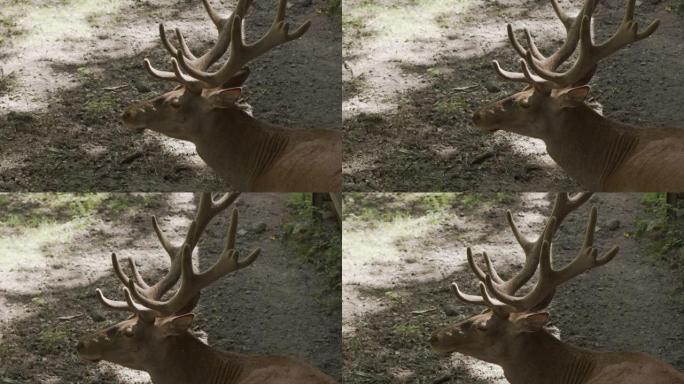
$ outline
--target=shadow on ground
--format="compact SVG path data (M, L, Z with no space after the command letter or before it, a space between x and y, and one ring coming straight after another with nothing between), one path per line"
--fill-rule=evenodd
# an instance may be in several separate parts
M158 39L156 24L163 20L168 28L180 26L193 48L210 46L216 33L199 2L140 1L102 13L96 9L84 19L91 33L75 37L59 29L45 40L56 39L54 44L42 45L21 33L21 26L0 22L0 28L8 28L10 38L0 42L0 53L8 52L12 60L3 65L0 74L0 104L8 112L0 114L0 150L2 157L0 168L0 190L77 191L176 191L206 189L220 189L224 186L195 153L193 145L150 132L140 135L126 129L120 121L121 112L135 101L150 98L170 89L176 85L152 79L143 68L143 58L147 57L161 69L168 69L169 57ZM340 51L339 13L327 15L329 0L302 1L291 0L287 19L294 24L311 18L312 26L307 34L299 40L278 48L257 60L251 67L252 73L244 94L254 106L256 117L272 123L303 127L336 128L341 126ZM273 4L264 3L253 6L247 29L249 38L253 39L271 24ZM91 0L84 0L82 4L61 4L53 10L61 15L76 9L93 5ZM42 15L54 8L28 2L24 11ZM223 14L231 6L216 6ZM127 4L127 0L119 0L116 4ZM69 29L67 23L59 28Z
M345 271L343 294L343 339L344 377L346 383L506 383L499 368L461 355L439 356L430 350L428 341L431 331L481 311L482 307L462 305L448 288L455 280L465 292L477 292L476 280L465 261L465 246L471 246L477 258L484 250L492 257L496 269L506 278L521 267L524 258L504 219L504 210L510 208L522 233L530 237L538 233L553 199L551 194L507 194L503 196L480 194L475 202L463 204L474 195L457 194L430 209L424 209L427 194L422 194L423 208L414 208L417 198L404 195L351 193L345 196L344 263ZM672 235L673 227L663 224L662 211L656 212L643 203L652 196L630 194L599 194L564 222L554 241L555 267L559 268L573 259L582 240L590 205L598 206L599 213L595 245L602 251L614 245L620 246L620 253L611 263L579 276L559 289L549 309L554 324L560 328L562 339L570 344L603 351L639 351L666 361L680 370L684 370L684 352L680 347L684 333L672 324L684 324L682 269L677 262L682 242ZM389 239L380 239L373 234L378 231L390 232ZM406 222L406 233L396 229L402 220ZM662 249L673 241L677 243L668 252ZM651 231L649 236L640 231Z
M3 196L2 206L9 206L7 218L22 212L27 221L11 226L5 223L0 243L17 239L23 228L31 227L30 217L41 217L40 222L56 226L61 222L73 222L81 219L73 236L44 243L39 254L32 255L15 252L11 259L0 259L1 292L0 347L0 378L7 381L33 383L104 383L148 382L147 376L106 363L86 364L78 359L73 346L80 337L122 319L127 316L104 309L95 297L95 288L101 288L109 298L120 299L120 284L112 272L109 253L115 250L121 257L134 256L147 282L154 282L166 270L168 259L155 238L149 220L151 214L156 214L165 233L173 242L182 239L199 197L183 194L89 195L60 195L62 200L46 209L44 203L37 203L34 195L11 194ZM296 247L285 239L284 228L299 227L301 232L310 230L286 205L289 197L276 194L243 195L237 203L241 213L236 247L244 253L259 246L263 253L250 267L225 277L204 292L198 308L194 329L207 336L210 344L219 349L241 353L285 355L300 358L336 377L340 376L340 334L339 286L332 285L328 277L299 253L301 244ZM205 269L214 262L222 249L227 225L227 214L221 214L207 228L197 248L201 268ZM337 231L335 220L319 224L319 231ZM43 259L38 263L30 263L29 256ZM299 337L283 338L288 332ZM87 203L73 204L74 200Z
M529 1L524 3L463 1L452 4L450 10L437 12L443 2L430 0L410 3L400 28L388 17L364 14L363 9L377 9L392 15L403 5L374 0L361 2L352 1L344 21L345 31L344 58L346 67L344 105L345 153L344 180L347 190L423 191L476 190L487 191L572 190L578 187L546 154L543 142L504 132L484 134L472 126L470 119L475 110L520 89L519 85L499 79L490 63L496 58L507 69L516 68L516 55L506 40L505 25L511 22L516 30L528 27L543 51L548 52L559 45L562 29L547 2ZM655 35L620 52L602 63L592 83L596 100L603 104L603 112L612 119L649 126L677 126L682 119L681 109L672 101L659 105L659 100L678 100L684 92L680 79L682 75L675 64L684 53L676 43L684 34L680 15L674 13L672 1L641 3L636 13L641 26L656 18L661 19L661 26ZM622 16L624 1L612 0L602 4L595 13L598 40L613 32Z

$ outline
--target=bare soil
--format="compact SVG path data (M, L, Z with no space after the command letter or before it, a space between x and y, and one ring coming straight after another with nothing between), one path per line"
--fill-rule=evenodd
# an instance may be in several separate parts
M507 384L499 367L459 354L441 356L431 351L428 340L432 331L480 312L482 307L464 305L455 298L448 287L454 280L467 292L476 293L475 279L467 264L465 248L470 245L478 257L485 250L492 258L497 270L508 276L521 267L524 257L505 220L505 209L511 209L521 231L530 236L539 233L554 196L536 193L508 195L461 195L440 208L414 203L418 198L385 194L366 195L350 194L345 195L345 225L343 229L343 349L345 383L422 383ZM591 205L597 206L599 211L595 245L604 251L613 245L621 247L618 256L610 263L582 275L559 288L549 309L554 325L560 329L561 339L574 345L605 351L635 351L647 353L684 371L684 287L682 271L672 259L663 259L654 248L655 238L635 236L637 227L656 219L641 203L642 196L633 194L599 194L566 219L554 243L556 269L570 261L581 243ZM375 219L369 218L369 211L379 212Z
M121 257L135 257L147 281L156 281L166 271L168 258L159 245L150 223L150 215L158 215L161 227L170 239L180 242L194 213L198 197L192 194L81 195L77 196L12 194L2 196L2 216L7 221L0 230L0 383L150 383L147 374L104 362L90 364L79 360L74 343L81 337L123 319L126 315L107 310L96 300L95 289L100 287L109 298L120 299L121 287L112 270L109 253L114 252ZM285 228L304 225L294 220L286 204L288 196L284 194L250 194L242 196L236 204L240 211L237 244L243 254L259 246L263 252L251 266L223 278L203 292L196 314L193 330L215 348L235 352L254 354L284 355L301 359L337 378L341 372L339 287L331 286L330 280L299 254L299 247L284 238ZM225 212L209 225L198 247L199 267L204 270L215 261L222 248L229 214ZM339 231L334 218L322 223L323 231ZM21 223L11 221L19 214Z
M546 153L543 141L504 132L484 134L472 125L471 116L475 110L518 90L521 86L499 79L490 62L496 58L506 69L515 69L518 58L507 39L506 24L511 23L516 31L528 28L544 52L550 52L561 44L565 32L548 1L421 0L417 1L350 0L345 2L343 22L344 98L345 162L343 170L345 191L376 191L552 191L577 189L578 185L565 174ZM591 84L594 100L609 118L639 125L682 127L684 112L681 107L684 85L681 63L684 59L684 27L679 0L646 0L637 2L636 16L641 27L657 18L662 21L656 33L601 62ZM624 0L604 0L599 3L593 19L598 41L612 34L623 16ZM576 13L582 2L564 0L559 4Z
M158 24L162 21L167 28L180 28L195 53L201 53L213 44L216 31L199 0L117 0L104 3L96 0L22 1L0 0L0 101L0 189L31 191L188 191L223 188L223 183L196 155L194 145L151 132L136 134L123 127L120 117L127 106L172 89L175 85L152 78L143 68L143 58L148 57L158 69L169 69L170 59L158 37ZM341 42L340 13L328 11L332 0L290 0L287 20L294 26L311 19L312 27L302 38L279 47L249 65L252 71L244 93L257 118L287 126L329 128L341 128ZM254 41L271 25L276 2L263 0L254 3L247 19L247 41ZM235 1L213 0L214 8L224 15L233 9Z

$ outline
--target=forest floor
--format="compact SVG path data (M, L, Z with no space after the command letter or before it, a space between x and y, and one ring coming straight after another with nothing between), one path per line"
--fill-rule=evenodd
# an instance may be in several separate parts
M148 57L157 68L168 70L170 59L159 38L157 25L162 21L167 28L180 28L196 55L212 45L217 33L199 0L115 0L104 2L97 0L0 0L0 177L0 190L57 191L183 191L222 189L222 182L200 159L191 143L169 138L154 132L134 133L124 126L120 117L127 106L170 90L176 85L152 78L143 68L143 58ZM275 49L250 64L251 75L242 94L254 109L254 116L272 123L305 128L341 128L341 37L339 0L289 0L286 19L294 26L311 19L313 25L302 38ZM246 19L247 40L252 42L272 24L276 1L256 1ZM224 16L233 9L235 1L212 1L214 8Z
M475 293L476 279L468 267L465 248L471 245L477 258L484 250L492 259L497 270L507 278L522 265L524 257L505 220L505 210L510 209L522 233L530 237L539 232L552 203L553 196L541 193L527 194L345 194L343 238L343 350L345 383L427 383L506 384L501 368L457 353L445 356L432 352L428 337L435 330L480 312L483 307L462 305L448 288L455 280L465 292ZM681 239L684 225L666 224L662 207L652 195L622 194L599 194L566 219L554 242L556 268L572 259L581 243L591 204L598 207L598 221L594 244L602 251L614 245L621 246L618 255L610 263L577 277L558 289L549 309L553 324L560 329L561 339L574 345L605 351L639 351L663 360L684 371L684 244Z
M459 191L468 190L543 191L572 190L578 187L547 155L543 141L501 131L486 135L472 125L471 118L474 111L520 89L520 85L504 81L496 75L491 63L495 58L507 69L515 68L518 58L507 39L506 24L511 23L517 32L528 27L543 52L551 52L563 41L565 32L547 0L514 0L350 0L344 2L343 15L344 104L343 109L345 140L344 189L351 191ZM594 101L600 103L604 114L611 119L640 125L682 127L684 116L680 101L684 95L684 73L680 70L684 56L684 3L680 0L637 0L636 19L641 27L658 18L662 24L652 36L621 51L600 63L591 84ZM606 0L600 2L595 12L594 29L599 40L611 35L624 15L624 0ZM562 0L560 5L576 13L582 2Z
M78 339L127 317L128 315L105 309L96 298L95 289L100 287L109 298L120 299L121 285L112 270L110 252L116 252L119 257L135 257L139 268L148 281L156 281L168 268L168 258L156 239L149 219L156 214L162 229L170 240L180 242L194 213L198 196L191 194L58 194L0 194L0 205L6 208L0 219L0 383L150 383L147 374L104 362L90 364L79 359L75 347ZM303 195L265 194L243 194L236 204L240 212L236 245L243 253L260 246L262 253L252 265L221 279L203 292L192 329L218 349L240 353L282 355L299 358L337 378L341 375L340 346L340 230L331 213L323 211L320 219L312 219ZM221 213L207 228L197 248L202 270L215 261L222 248L229 214Z

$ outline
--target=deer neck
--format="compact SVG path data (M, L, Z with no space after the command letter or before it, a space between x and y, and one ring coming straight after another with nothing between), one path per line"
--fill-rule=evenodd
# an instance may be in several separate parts
M607 119L585 105L574 108L563 109L559 114L549 118L545 123L550 131L555 133L549 137L544 138L549 155L572 177L585 187L591 190L603 190L607 179L612 175L629 156L638 144L638 138L625 126Z
M164 349L167 353L160 355L154 367L148 370L154 384L183 384L192 383L215 384L232 384L237 382L244 369L241 355L216 351L187 332L185 334L169 338L168 343Z
M513 348L509 350L506 364L501 364L507 379L511 384L582 384L588 381L596 364L591 357L591 352L574 347L564 343L544 331L519 335L520 342L515 344Z
M225 109L216 109L204 120L200 129L200 135L194 141L198 154L213 169L233 187L240 190L249 191L258 177L268 171L285 150L290 140L289 136L284 129L257 120L237 108L227 108Z

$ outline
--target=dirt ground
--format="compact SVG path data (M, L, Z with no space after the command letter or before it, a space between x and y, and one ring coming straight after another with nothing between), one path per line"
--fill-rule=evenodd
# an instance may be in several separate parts
M430 350L428 339L432 331L480 312L482 307L462 305L447 287L456 280L465 292L475 293L475 279L467 265L465 247L471 245L477 257L485 250L491 257L497 270L508 276L522 265L524 257L505 220L505 209L510 209L522 233L531 236L539 232L552 203L553 196L537 193L482 195L462 194L437 197L433 194L390 194L346 194L343 235L343 358L345 362L343 375L345 383L428 383L507 384L500 368L459 354L440 356ZM613 261L576 278L559 288L549 309L554 325L560 329L562 340L574 345L605 351L639 351L663 360L684 372L684 268L678 269L676 259L659 255L661 230L653 230L660 219L642 203L645 196L633 194L599 194L566 219L554 242L556 269L573 258L581 242L591 205L598 206L598 222L594 245L605 251L613 245L621 246L619 253ZM682 252L682 239L677 236L677 252ZM651 235L636 235L642 230L651 231Z
M121 287L112 270L110 253L114 251L121 257L135 257L144 276L153 281L166 271L168 257L159 245L150 223L150 216L154 214L160 219L160 225L170 239L182 240L199 197L192 194L121 194L41 195L12 194L0 195L3 224L0 229L0 383L149 383L148 375L107 363L89 364L79 360L74 345L80 337L123 319L126 315L105 309L96 299L95 289L100 287L109 298L120 299ZM300 254L300 246L287 238L293 227L304 233L309 230L306 223L294 219L288 195L268 194L243 194L237 203L240 213L237 242L243 253L258 247L263 248L260 257L249 267L223 278L202 293L193 330L207 338L210 345L223 350L243 353L285 355L304 360L337 378L341 375L339 285L331 284L329 278ZM197 248L202 270L214 262L223 245L228 215L224 212L210 224ZM319 229L330 235L331 246L339 250L339 229L334 219L324 221Z
M505 25L511 23L517 31L528 28L544 52L550 52L561 43L565 32L547 0L511 1L453 0L350 0L344 2L343 17L344 103L343 108L345 141L344 188L348 191L460 191L464 190L549 191L577 189L577 185L547 155L542 141L504 132L484 135L470 123L475 110L518 90L521 86L499 79L490 62L496 58L507 69L514 68L518 58L508 42ZM684 95L684 75L680 69L684 54L684 8L680 0L646 0L637 2L637 20L642 27L657 18L662 22L654 35L623 50L602 62L591 84L593 96L607 117L624 122L654 126L681 127L684 116L680 101ZM594 26L598 40L611 35L623 16L624 0L602 0L596 10ZM560 4L566 9L578 10L582 2L562 0Z
M143 58L148 57L158 69L169 69L170 59L158 36L158 24L162 21L167 28L180 28L195 53L202 52L214 42L216 31L199 0L74 0L26 1L0 0L0 177L0 190L47 191L182 191L221 189L222 183L195 154L194 145L151 132L140 135L128 131L119 118L128 105L168 91L176 85L152 78L143 68ZM287 20L294 26L311 19L313 25L301 39L279 47L249 65L252 71L243 94L254 109L254 116L272 123L301 127L341 128L341 40L340 13L330 9L336 0L289 0ZM259 0L254 3L247 19L247 41L254 41L272 24L276 0ZM235 0L212 0L215 9L224 14L233 9Z

